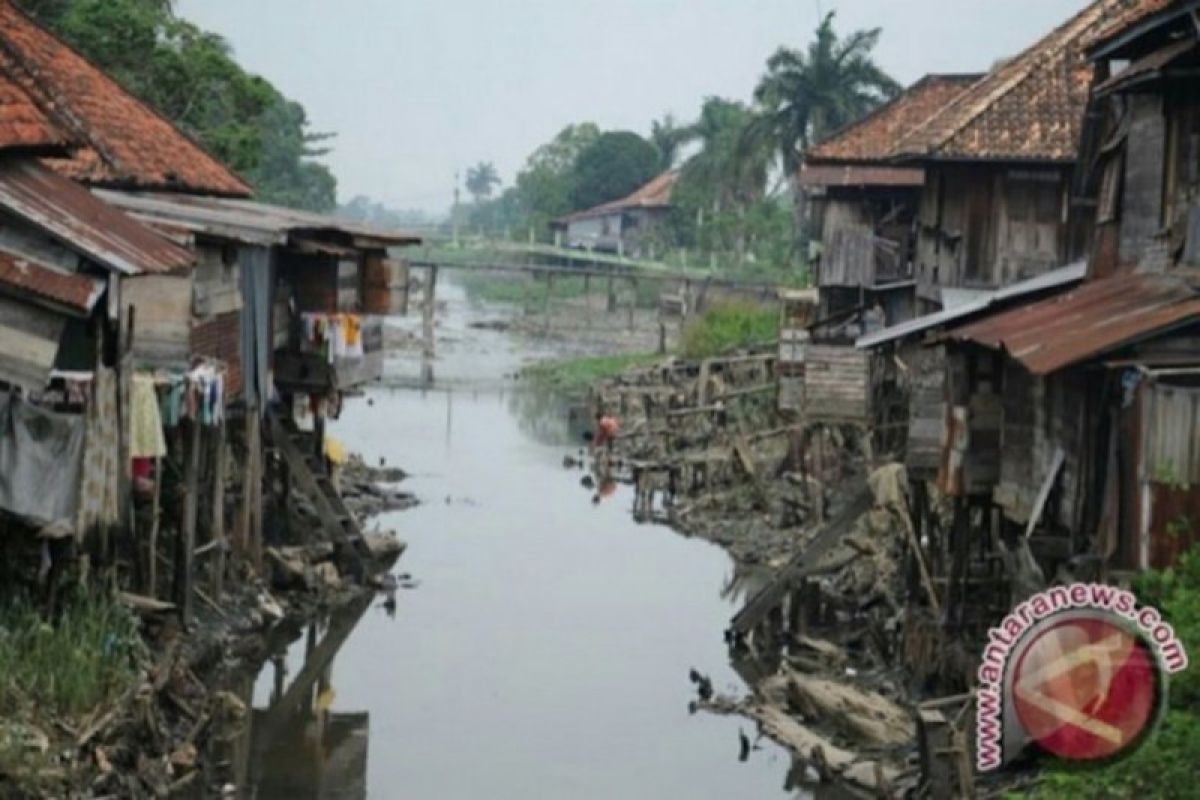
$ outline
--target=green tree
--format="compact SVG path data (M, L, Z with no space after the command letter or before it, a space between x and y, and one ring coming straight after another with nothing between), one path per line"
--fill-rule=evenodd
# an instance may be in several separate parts
M758 108L757 118L744 137L744 149L755 154L766 143L778 153L783 168L795 191L803 151L813 142L864 115L879 104L899 92L900 86L873 62L872 54L881 34L880 28L856 31L842 39L833 28L834 12L829 12L817 28L814 39L805 51L784 47L777 50L767 61L767 71L755 89L754 97Z
M574 183L571 198L574 209L584 209L629 195L659 174L660 156L656 147L635 133L623 131L605 133L580 153L574 166Z
M466 187L477 205L490 198L494 188L500 184L501 180L494 165L490 162L481 162L475 166L468 168L466 178Z
M326 152L322 144L330 135L311 132L304 108L285 97L265 79L247 72L237 63L224 39L174 15L170 0L27 0L22 4L33 17L85 55L135 95L152 106L252 184L261 200L322 211L335 207L336 181L328 168L312 160Z
M588 122L566 127L549 142L541 146L531 154L516 180L517 204L521 211L521 227L532 228L540 235L546 235L548 221L573 211L572 198L575 182L575 164L580 154L600 137L600 129L593 123Z

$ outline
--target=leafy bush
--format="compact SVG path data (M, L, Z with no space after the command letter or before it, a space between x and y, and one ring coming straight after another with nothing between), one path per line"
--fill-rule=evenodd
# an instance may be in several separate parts
M689 322L683 331L680 350L683 357L693 359L711 357L740 347L775 340L779 335L779 317L776 309L745 302L727 302L715 305L699 317Z

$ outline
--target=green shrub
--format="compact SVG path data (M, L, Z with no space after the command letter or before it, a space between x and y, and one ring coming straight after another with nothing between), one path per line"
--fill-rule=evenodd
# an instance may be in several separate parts
M693 359L707 358L738 348L770 341L777 339L779 331L779 315L777 309L742 301L731 301L715 305L687 324L682 334L680 349L682 357Z

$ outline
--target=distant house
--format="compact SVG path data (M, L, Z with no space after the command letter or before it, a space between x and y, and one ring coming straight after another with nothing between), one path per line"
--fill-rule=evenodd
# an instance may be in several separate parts
M633 257L651 256L655 242L654 235L661 228L671 209L671 196L680 174L672 170L659 176L627 197L607 203L554 220L551 226L555 233L557 243L570 248L625 255Z
M815 282L820 292L821 314L828 317L881 303L889 325L912 316L914 291L912 260L916 234L915 223L926 172L921 166L893 164L896 142L925 123L981 75L928 75L862 119L838 131L807 151L798 181L806 197L809 217L820 234L821 245L815 264Z
M919 231L915 259L917 294L924 310L935 310L971 296L1032 277L1079 259L1090 245L1091 215L1074 203L1073 179L1094 72L1083 46L1125 3L1121 0L1101 0L1090 5L1014 58L1002 63L899 143L896 150L901 163L925 167L926 180L918 217Z

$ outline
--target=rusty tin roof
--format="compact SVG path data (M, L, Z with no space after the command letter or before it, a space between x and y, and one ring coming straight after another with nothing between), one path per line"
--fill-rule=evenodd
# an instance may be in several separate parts
M0 0L0 74L19 85L45 116L83 146L70 157L52 162L55 169L70 177L90 183L247 197L252 191L247 184L149 106L138 100L84 57L31 20L8 0Z
M1123 274L1090 282L1054 298L1016 308L950 331L946 336L954 340L972 342L992 349L1003 350L1035 374L1044 375L1089 360L1181 325L1200 321L1200 291L1192 281L1177 273L1161 274Z
M194 255L128 215L100 200L85 188L57 174L33 159L0 159L0 207L44 231L103 267L127 274L168 272L187 268L195 263Z
M355 246L368 248L420 244L421 236L405 232L389 230L344 220L340 218L240 199L196 196L165 193L147 193L95 190L97 197L152 225L163 225L201 235L244 243L268 246L287 243L293 235L316 234L340 234L351 238Z
M89 315L105 288L104 281L78 274L67 274L9 252L0 250L0 291L19 296L30 296L37 299L49 301L55 305L83 316Z

